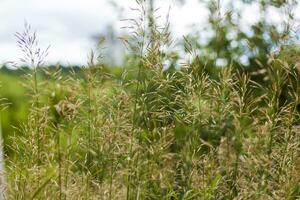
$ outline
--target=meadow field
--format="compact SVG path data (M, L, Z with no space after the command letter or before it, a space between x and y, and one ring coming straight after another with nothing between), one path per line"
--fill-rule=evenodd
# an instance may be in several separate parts
M231 12L221 17L212 13L215 18L211 22L216 31L216 36L205 47L197 45L193 37L187 36L182 38L182 52L173 47L173 41L168 22L160 25L155 22L155 14L148 15L147 1L137 1L136 18L126 20L127 28L132 35L122 38L127 50L123 67L113 67L103 61L101 47L91 52L86 65L78 67L72 66L65 67L60 65L45 66L47 55L52 50L38 45L38 35L27 23L23 31L16 33L16 42L25 55L16 62L9 62L0 69L1 121L5 167L2 174L3 199L75 200L100 199L125 199L130 200L157 199L184 200L201 199L205 200L218 199L286 199L291 200L300 199L300 47L291 38L293 33L289 26L282 32L276 32L274 27L261 24L252 27L255 32L254 36L239 35L240 42L246 38L250 47L258 54L249 53L249 66L244 66L235 59L235 55L244 55L243 47L230 49L227 34L233 26ZM213 52L228 59L224 66L219 66ZM271 38L261 37L268 33ZM14 69L8 68L9 63Z

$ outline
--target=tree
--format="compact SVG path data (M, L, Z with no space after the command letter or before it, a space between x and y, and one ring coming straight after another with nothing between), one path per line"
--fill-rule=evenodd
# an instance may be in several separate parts
M221 68L225 66L232 65L235 69L239 69L247 71L253 75L252 79L261 82L264 76L265 68L268 64L268 57L275 49L279 49L281 45L286 43L292 37L291 22L293 19L293 9L296 7L297 1L279 0L238 0L232 1L227 5L229 10L225 13L221 13L220 9L222 6L219 1L213 0L209 0L205 2L209 11L208 28L200 30L198 33L191 34L187 37L191 42L195 48L199 50L201 63L202 67L207 66L205 70L212 75ZM249 25L248 30L243 30L241 25L242 23L241 18L243 10L239 10L236 5L247 5L251 4L259 4L260 12L262 16L255 24ZM279 27L271 23L268 19L267 12L269 8L274 8L278 10L285 10L280 14L286 18L285 24ZM205 43L200 42L202 38L201 31L209 31L213 33L211 37L206 39Z

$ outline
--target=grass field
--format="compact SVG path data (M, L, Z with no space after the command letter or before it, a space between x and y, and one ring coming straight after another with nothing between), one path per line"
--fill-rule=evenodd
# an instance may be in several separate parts
M46 58L47 50L43 51L36 47L36 36L27 25L24 33L17 34L17 39L25 54L23 61L30 67L19 71L3 71L0 75L2 84L1 93L3 105L2 120L5 145L5 159L6 199L71 199L186 199L298 199L300 195L300 106L300 82L297 46L283 46L281 50L269 56L268 65L253 73L241 68L235 68L231 65L217 69L214 75L208 73L209 66L201 65L201 57L186 37L184 41L185 49L189 57L179 69L166 70L166 63L172 63L172 59L163 51L171 42L168 28L147 30L142 28L144 16L141 11L141 17L132 22L133 38L124 41L128 48L129 64L123 68L110 68L102 63L100 53L96 51L91 54L86 66L80 68L44 67L43 63ZM253 78L258 74L264 77L259 81Z

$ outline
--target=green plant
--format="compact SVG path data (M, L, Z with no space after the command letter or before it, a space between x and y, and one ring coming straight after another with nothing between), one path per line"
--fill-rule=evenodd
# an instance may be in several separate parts
M20 61L29 64L24 81L30 102L28 120L14 128L14 133L9 135L8 151L5 158L8 194L8 199L187 199L298 199L300 195L299 188L299 144L300 118L299 111L300 99L299 70L298 63L300 55L297 45L283 46L279 51L269 56L268 62L262 63L264 78L263 83L254 81L252 72L239 68L233 63L218 69L214 74L210 73L210 63L203 65L207 57L200 54L194 42L188 37L184 37L184 48L189 57L181 67L169 69L167 66L175 60L168 52L174 52L168 20L162 26L156 20L156 10L153 6L148 9L149 2L137 0L137 19L125 20L132 32L132 36L123 39L128 48L128 58L131 58L132 66L116 70L108 68L102 64L101 55L98 51L93 51L87 64L81 68L42 67L48 50L39 51L36 35L27 24L24 33L17 34L18 43L26 55Z

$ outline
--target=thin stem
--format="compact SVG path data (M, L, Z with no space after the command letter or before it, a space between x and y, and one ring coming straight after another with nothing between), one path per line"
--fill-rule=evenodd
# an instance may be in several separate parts
M91 145L92 129L91 125L92 126L91 122L92 120L92 110L91 95L92 97L91 90L91 83L90 70L88 73L88 143L87 152L88 150L87 157L87 172L86 187L87 185L86 193L87 199L89 196L89 187L90 181L89 177L90 173L89 173L91 169L91 150L90 152Z
M130 154L129 161L129 173L127 179L128 184L127 185L127 200L131 199L130 198L131 187L130 189L130 187L132 175L131 176L132 170L132 163L131 159L133 151L133 142L135 126L136 113L137 109L138 95L139 88L140 86L141 68L142 68L140 63L138 70L138 75L137 77L138 81L136 87L135 94L135 98L133 114L132 121L131 134L130 141L130 145L129 156Z
M132 173L131 175L132 171L133 147L134 134L136 123L137 106L138 102L138 94L140 87L141 81L141 77L143 62L143 55L145 43L145 34L143 31L142 36L142 41L139 51L140 49L139 55L140 59L138 69L137 82L135 92L134 108L133 111L132 121L130 141L129 154L129 172L127 178L127 184L126 199L128 200L130 199L131 191L130 184L131 186ZM147 29L146 28L144 23L143 30ZM145 22L145 16L142 16L142 17Z
M59 193L59 199L62 200L63 193L62 192L62 168L61 155L60 140L60 132L58 126L57 128L57 147L58 153L57 157L58 161L58 177Z
M39 96L38 81L37 72L38 74L37 68L39 67L34 65L34 61L32 60L33 71L34 87L34 106L36 109L35 113L34 122L35 131L37 142L37 162L38 168L40 167L41 163L41 158L40 153L41 149L40 144L40 136L39 119L40 121L39 109L40 105L39 104ZM37 188L40 188L40 175L38 171L37 178ZM37 198L40 199L40 195L39 194Z

